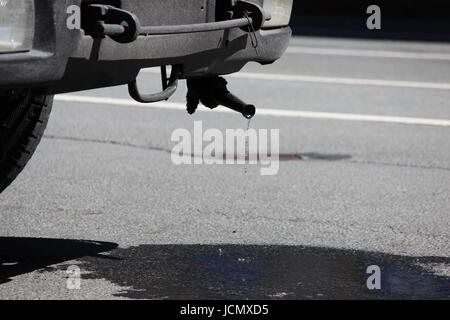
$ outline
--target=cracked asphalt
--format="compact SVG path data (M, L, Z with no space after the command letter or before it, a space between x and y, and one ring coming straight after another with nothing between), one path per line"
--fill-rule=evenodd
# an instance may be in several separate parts
M379 50L401 52L450 54L450 45L413 42L375 41L295 37L290 47L354 50L353 55L304 53L293 49L272 66L249 65L242 71L249 76L229 78L230 89L237 95L263 109L320 112L328 116L322 118L258 115L251 121L251 128L280 130L280 171L276 176L260 176L259 166L227 165L175 166L171 160L171 133L180 127L193 131L194 121L203 121L203 128L231 129L247 127L247 121L238 114L208 111L189 116L183 110L56 100L46 134L35 156L22 174L0 197L0 299L252 299L427 298L449 299L450 291L450 126L442 126L338 119L335 114L450 120L450 90L388 85L391 81L450 84L450 59L395 58L357 55L362 52ZM70 94L90 98L128 99L126 86ZM366 286L366 267L379 264L382 272L382 291L369 291ZM255 73L327 78L328 83L306 80L289 80L252 78ZM82 278L80 290L68 290L67 266L79 265ZM159 76L154 73L142 73L139 82L149 90L158 90ZM335 79L383 79L387 85L344 84ZM183 103L186 89L182 86L170 102Z

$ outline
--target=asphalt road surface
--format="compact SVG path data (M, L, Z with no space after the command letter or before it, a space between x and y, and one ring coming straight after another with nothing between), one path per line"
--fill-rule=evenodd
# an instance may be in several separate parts
M242 72L227 78L234 93L258 107L258 114L249 125L259 129L280 129L281 161L278 176L260 176L258 165L174 165L171 160L172 132L180 127L193 131L195 121L203 121L204 129L247 128L247 122L240 114L204 109L189 117L183 109L186 91L184 84L170 102L148 106L135 104L128 96L126 86L57 96L46 135L30 164L11 187L0 196L0 299L7 299L142 299L204 298L243 299L411 298L450 299L450 45L444 44L311 38L294 38L286 55L272 66L248 65ZM367 266L378 265L381 271L381 290L368 290ZM159 89L159 74L151 71L141 72L139 83L149 91ZM82 279L77 283L77 266Z

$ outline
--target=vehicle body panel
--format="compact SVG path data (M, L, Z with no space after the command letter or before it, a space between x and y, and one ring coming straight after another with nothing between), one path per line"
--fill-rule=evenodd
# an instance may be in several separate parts
M256 31L258 47L253 48L251 34L240 29L184 34L149 36L139 36L136 41L126 44L118 43L110 38L94 39L90 36L85 35L83 30L69 30L66 25L68 15L66 11L70 5L82 6L82 0L41 0L35 2L36 20L36 29L33 49L29 52L0 54L0 90L24 87L39 88L46 94L69 92L125 84L135 79L141 68L169 65L182 65L184 78L227 74L237 72L250 60L264 64L271 63L281 57L288 45L291 34L290 27ZM216 1L200 0L121 0L120 7L131 11L137 15L142 25L165 25L212 22L216 20ZM261 4L261 0L254 1Z

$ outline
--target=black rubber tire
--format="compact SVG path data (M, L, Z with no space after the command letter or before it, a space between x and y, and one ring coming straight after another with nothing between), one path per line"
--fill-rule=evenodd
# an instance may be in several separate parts
M0 97L0 193L4 191L22 171L34 153L43 135L45 129L47 125L53 102L53 96L39 95L29 92L20 96Z

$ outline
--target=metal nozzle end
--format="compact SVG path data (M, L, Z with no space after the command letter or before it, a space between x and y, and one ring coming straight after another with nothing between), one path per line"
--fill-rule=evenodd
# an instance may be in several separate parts
M256 109L254 105L249 105L245 106L242 112L243 116L247 119L251 119L255 116L256 112Z

